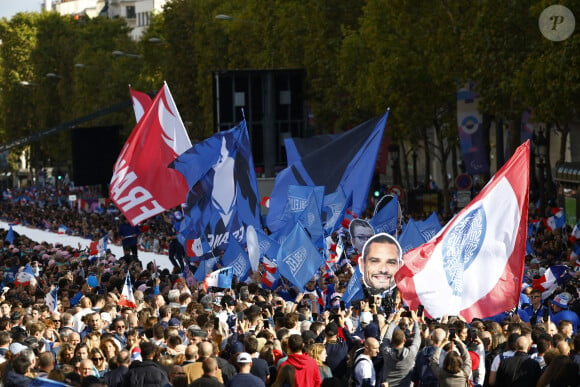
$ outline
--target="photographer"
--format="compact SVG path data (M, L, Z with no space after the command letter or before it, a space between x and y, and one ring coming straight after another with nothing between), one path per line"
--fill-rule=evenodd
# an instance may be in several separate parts
M390 315L386 322L389 323L381 328L381 332L386 331L383 336L381 348L384 363L382 377L382 382L387 382L391 385L404 386L410 386L415 359L420 347L421 341L421 331L419 325L419 320L415 311L410 311L409 321L413 326L412 335L413 337L410 345L405 345L407 340L404 331L398 327L404 312L407 316L406 309L400 309L395 313Z

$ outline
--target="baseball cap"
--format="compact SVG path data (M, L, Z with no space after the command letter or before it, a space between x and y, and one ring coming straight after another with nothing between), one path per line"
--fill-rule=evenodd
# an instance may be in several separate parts
M237 357L237 358L236 362L241 364L248 363L252 363L252 360L250 354L245 352L241 352Z
M171 327L179 327L180 325L181 324L179 319L175 318L171 318L168 323L168 326Z
M568 303L569 303L571 299L571 295L569 293L565 292L557 295L552 301L553 304L560 307L564 309L568 309Z
M360 315L360 323L363 324L369 324L373 319L373 317L372 313L367 311L363 311Z

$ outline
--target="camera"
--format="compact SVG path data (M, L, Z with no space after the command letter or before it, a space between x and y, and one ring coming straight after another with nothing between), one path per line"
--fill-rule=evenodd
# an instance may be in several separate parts
M476 341L478 337L477 333L477 329L475 328L470 328L468 332L469 341L474 342Z
M451 341L455 339L456 335L456 329L454 328L449 328L449 340Z

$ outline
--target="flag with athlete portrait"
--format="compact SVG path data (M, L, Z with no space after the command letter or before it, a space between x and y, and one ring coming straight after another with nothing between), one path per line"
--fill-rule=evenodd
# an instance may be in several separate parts
M430 241L408 252L404 257L404 266L396 273L395 278L403 299L411 309L416 309L420 304L424 305L427 316L461 315L469 322L475 317L484 318L501 313L518 305L523 274L526 246L528 209L530 145L528 141L517 149L513 157L504 165L471 203L460 212Z

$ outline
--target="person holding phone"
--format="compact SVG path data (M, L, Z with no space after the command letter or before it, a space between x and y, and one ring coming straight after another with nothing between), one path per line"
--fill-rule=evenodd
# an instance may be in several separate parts
M416 312L410 309L409 323L413 326L412 333L412 337L406 338L405 333L402 329L398 328L402 318L401 314L406 311L401 307L396 313L389 316L390 322L383 337L381 349L383 356L383 361L382 382L387 382L391 385L409 386L411 382L412 372L417 354L421 343L421 332ZM406 345L406 340L412 340L411 345Z

